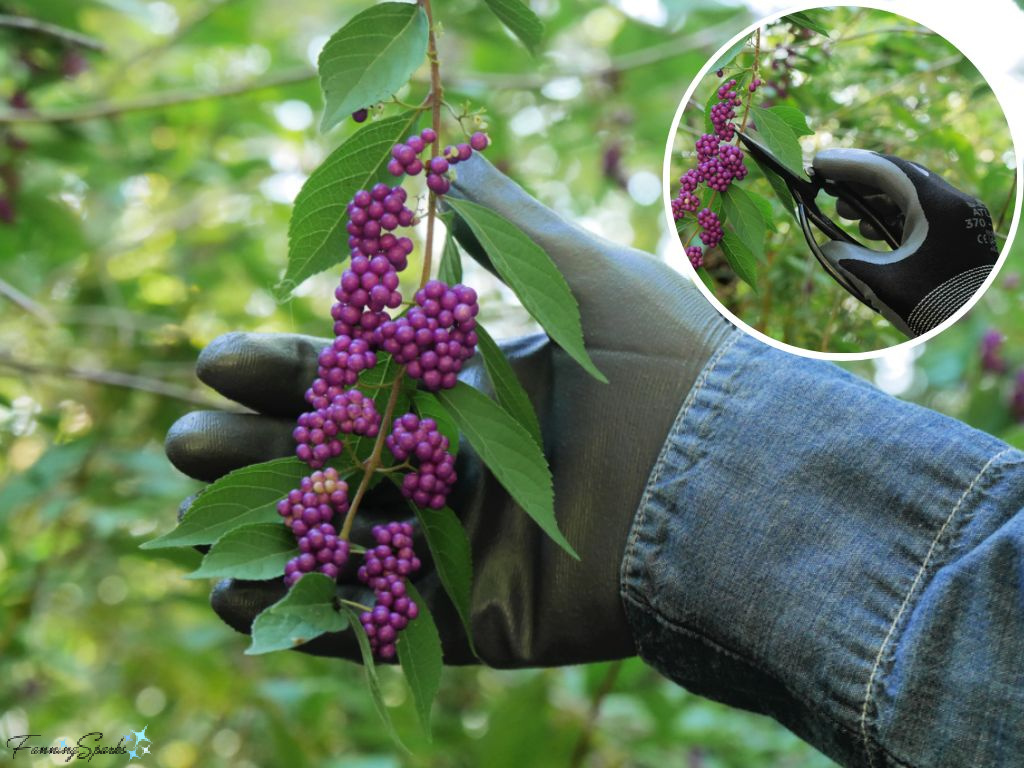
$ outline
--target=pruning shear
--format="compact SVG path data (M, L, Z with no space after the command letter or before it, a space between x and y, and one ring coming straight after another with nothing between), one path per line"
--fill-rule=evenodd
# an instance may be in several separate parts
M809 247L820 264L831 277L845 289L863 303L873 306L863 293L833 267L822 251L811 225L815 226L829 238L863 246L859 241L844 230L818 207L815 197L822 188L827 194L841 198L857 211L861 218L870 223L892 249L900 247L899 237L882 215L872 208L860 191L846 183L827 179L816 173L813 168L806 169L808 178L803 178L781 162L775 154L747 133L739 131L739 137L752 157L760 164L774 172L782 179L794 200L796 216Z

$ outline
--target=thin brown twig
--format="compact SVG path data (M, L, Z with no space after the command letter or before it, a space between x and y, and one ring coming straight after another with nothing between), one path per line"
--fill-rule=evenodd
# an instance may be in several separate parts
M430 62L431 87L430 96L432 119L432 128L436 136L431 149L431 157L437 157L440 153L440 128L441 110L444 103L439 61L430 0L420 0L420 4L426 14L428 25L428 58ZM436 194L431 190L428 200L427 229L424 250L423 266L420 284L420 288L430 279L433 251L433 246L436 212Z
M611 691L621 671L623 664L622 659L611 663L592 699L587 718L583 728L577 741L570 760L570 768L579 768L590 748L601 706L604 700Z
M40 112L28 110L6 110L0 113L0 124L30 123L37 124L79 122L159 109L186 104L233 97L273 88L300 83L316 78L316 72L305 67L284 71L261 81L238 83L207 91L181 90L171 90L120 103L99 103Z
M142 391L207 407L220 408L224 403L191 391L185 387L160 380L117 371L93 370L71 367L42 366L18 360L5 353L0 353L0 366L34 376L41 376L78 379L106 386L113 386Z
M33 18L7 14L0 14L0 27L16 29L37 33L58 39L64 42L94 51L101 52L105 50L105 45L96 39L76 31L58 25Z

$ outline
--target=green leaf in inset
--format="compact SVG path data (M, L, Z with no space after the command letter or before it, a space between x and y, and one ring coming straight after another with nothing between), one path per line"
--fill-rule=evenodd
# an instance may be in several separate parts
M386 169L391 147L414 131L418 115L413 111L371 123L361 129L335 150L308 178L296 198L289 223L289 242L288 265L284 276L275 288L276 297L282 301L301 283L311 276L347 259L346 207L357 190L370 188L373 184L391 178Z
M715 288L714 281L707 269L702 267L696 270L698 276L705 286L714 294Z
M760 258L763 254L766 229L762 214L747 192L735 184L731 184L723 194L723 209L726 214L730 227L751 252L755 259Z
M500 406L481 392L460 381L455 388L439 392L438 397L452 415L460 430L489 469L514 499L558 545L575 558L580 559L559 529L555 517L551 474L544 456L534 438Z
M802 152L796 133L783 118L769 110L751 105L750 113L753 118L758 131L758 136L760 140L778 159L787 168L800 176L804 176Z
M780 105L768 108L768 111L780 117L790 128L796 136L813 135L814 131L809 126L807 120L807 116L797 108L785 105Z
M434 621L425 601L410 580L406 585L409 596L419 608L418 616L402 631L396 644L399 661L409 685L419 719L429 740L431 733L430 719L432 704L439 688L443 663L441 641Z
M765 164L755 159L756 163L769 182L777 198L780 202L785 210L796 219L795 202L785 182L781 177Z
M200 567L195 571L187 575L187 578L236 578L254 580L264 580L283 575L286 563L293 555L298 554L295 538L287 527L279 521L275 523L258 523L234 529L225 534L215 542L205 556Z
M544 29L541 21L527 5L519 0L485 0L486 4L498 19L518 38L529 51L533 54L542 37Z
M251 643L245 654L254 655L292 648L303 644L327 632L338 632L344 630L350 623L348 615L338 612L335 599L336 583L324 574L310 573L303 576L288 592L284 597L258 614L252 624ZM357 616L355 624L359 624Z
M414 510L426 539L436 570L445 589L460 617L472 647L470 607L472 584L472 557L469 539L461 523L448 506L438 510L422 510L410 501L410 507Z
M730 46L715 62L711 67L709 71L713 73L720 69L725 67L732 63L735 58L741 53L748 43L750 39L750 35L742 37Z
M166 534L141 545L141 549L153 549L211 544L229 531L244 525L280 521L276 506L277 502L298 484L302 477L308 473L308 466L295 457L291 457L247 466L227 474L205 488L195 500L177 527Z
M368 638L355 610L344 604L341 609L348 615L348 622L355 634L360 650L372 700L379 715L392 739L401 750L408 753L407 749L400 739L395 728L388 709L384 701L373 655Z
M530 399L511 366L503 351L482 325L478 323L475 330L478 336L478 348L496 397L500 405L529 432L539 445L543 446L540 426Z
M753 254L734 232L726 231L721 242L721 248L734 272L757 292L756 278L757 278L756 260Z
M424 60L428 43L428 20L422 8L411 3L388 2L373 6L358 14L330 38L319 55L318 69L325 100L325 110L320 129L325 132L355 112L388 98L407 82Z
M449 452L453 454L457 452L459 444L459 433L458 428L451 416L446 409L439 401L436 395L430 392L418 390L413 395L412 402L416 411L420 416L434 419L438 426L438 431L449 439Z
M450 286L461 282L463 273L461 255L450 228L449 229L445 241L442 257L438 269L438 279Z
M502 280L512 289L530 314L558 344L586 370L598 380L607 384L607 380L594 364L585 348L578 306L564 278L545 251L537 245L512 223L487 208L464 199L446 198L446 202L470 228L487 254Z
M813 17L810 11L791 13L781 20L791 22L803 28L811 30L828 38L830 36L827 28Z
M774 232L778 230L774 220L775 217L773 208L769 200L757 193L746 190L747 195L757 208L766 227Z

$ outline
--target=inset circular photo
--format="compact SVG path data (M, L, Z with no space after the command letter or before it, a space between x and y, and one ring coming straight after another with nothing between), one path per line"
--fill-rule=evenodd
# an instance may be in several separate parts
M1016 155L1005 113L982 74L952 42L912 19L870 7L820 7L769 20L739 36L706 66L683 95L666 151L666 206L687 259L706 295L741 327L800 352L835 358L862 356L933 335L962 315L992 280L1019 214Z

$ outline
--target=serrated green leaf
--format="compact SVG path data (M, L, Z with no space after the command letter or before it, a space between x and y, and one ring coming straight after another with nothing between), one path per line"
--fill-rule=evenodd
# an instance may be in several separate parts
M361 129L335 150L308 178L296 198L289 223L289 242L288 265L284 276L274 289L278 299L283 300L306 279L345 260L348 254L346 225L347 219L346 207L355 192L391 178L386 169L391 147L414 131L418 113L409 112L372 123Z
M485 0L486 4L498 19L519 39L531 54L535 53L543 35L544 27L541 21L528 6L519 0Z
M757 266L756 260L753 254L734 232L726 231L721 242L721 248L734 272L756 292Z
M511 496L553 540L574 558L579 559L575 551L558 528L555 516L551 474L541 449L528 432L499 405L481 392L460 381L455 388L439 392L438 397L452 415L460 430L486 465Z
M217 540L206 554L199 568L185 577L190 579L207 578L235 578L255 580L267 580L284 574L285 565L292 556L298 553L295 538L287 527L280 522L273 523L258 523L233 529Z
M786 211L796 220L795 202L784 180L768 166L755 159L756 163L768 181L772 188L775 195Z
M227 474L205 488L194 501L176 529L141 545L141 549L153 549L211 544L228 532L243 525L280 521L275 504L295 487L308 470L308 466L296 458L291 457L247 466Z
M327 632L340 632L350 625L348 615L340 613L336 607L335 596L336 585L333 580L321 573L310 573L305 575L277 602L263 610L253 621L250 646L244 653L254 655L292 648L303 644Z
M802 151L796 134L783 118L769 110L751 105L750 114L756 125L759 139L778 159L787 168L800 176L805 177L803 166Z
M750 35L742 37L730 46L715 62L711 67L709 71L712 73L731 64L736 57L741 53L748 43L750 39Z
M546 252L509 221L487 208L463 199L447 198L446 202L470 228L484 249L501 278L516 294L529 313L560 346L597 380L607 383L607 379L596 367L585 348L578 306L565 280Z
M409 685L420 722L427 736L431 740L431 726L430 721L432 705L439 689L443 664L443 656L440 638L433 618L422 597L411 581L406 583L407 593L420 609L418 615L401 633L396 645L399 661Z
M375 662L368 638L356 612L351 607L343 605L342 609L348 617L348 622L355 634L360 650L368 685L374 705L390 736L397 746L403 751L409 753L399 737L395 728L388 709L384 702Z
M779 105L768 108L768 111L780 117L791 129L797 137L807 135L813 135L814 131L809 126L807 120L807 116L797 108L786 105Z
M714 281L707 269L702 267L696 271L698 276L703 284L714 294L715 288Z
M407 82L424 60L428 43L428 24L425 12L417 4L387 2L373 6L358 14L332 36L321 51L318 61L321 88L325 98L325 110L320 129L325 132L355 112L388 98Z
M714 127L710 117L712 108L712 107L720 101L717 94L717 89L713 89L705 104L704 111L704 134L714 134Z
M438 510L423 510L410 502L410 507L415 511L429 548L439 577L462 622L471 647L473 646L470 617L470 609L472 585L472 555L469 539L460 521L448 506Z
M822 24L811 16L810 12L798 12L787 15L784 19L797 25L822 35L827 38L830 36L827 28Z
M762 215L756 204L750 197L747 192L735 184L731 184L722 195L724 210L731 228L750 251L755 259L760 258L763 254L766 229Z
M449 441L449 452L453 454L457 452L459 444L459 433L458 428L451 416L445 408L439 401L436 395L430 392L422 391L416 391L412 399L413 406L418 414L422 417L428 417L437 421L438 429Z
M778 230L774 220L775 216L772 206L769 200L757 193L745 189L748 196L758 209L764 223L767 228L774 232Z
M518 422L525 427L539 445L543 446L540 425L530 399L511 366L503 351L482 325L478 323L476 329L478 337L478 348L483 360L487 374L499 404Z
M461 255L452 233L449 227L445 240L442 256L438 269L438 279L450 286L461 282L463 273Z

